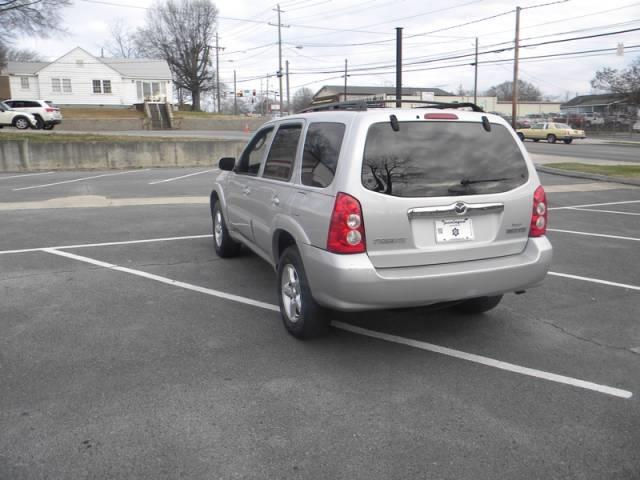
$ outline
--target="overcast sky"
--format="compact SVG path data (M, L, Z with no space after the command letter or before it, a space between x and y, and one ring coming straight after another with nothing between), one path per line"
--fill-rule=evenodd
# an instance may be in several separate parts
M283 61L289 60L292 92L303 86L316 90L327 84L343 84L344 60L348 60L350 85L395 85L395 73L392 67L369 71L365 68L392 66L395 62L395 27L404 27L404 62L413 64L404 66L403 85L413 87L438 87L451 91L473 88L473 59L468 57L432 62L437 59L473 53L475 37L479 38L480 52L513 46L516 6L521 6L521 45L640 28L640 3L629 0L574 0L533 8L526 8L549 3L555 0L447 0L436 2L417 0L286 0L281 2L282 23L290 26L282 29ZM544 94L564 99L579 94L591 93L590 80L601 67L626 68L640 53L640 35L638 30L627 33L531 47L521 49L520 78L538 86ZM218 0L220 46L225 48L220 55L221 80L232 85L234 68L239 80L238 88L259 89L262 81L252 78L276 73L278 66L277 28L268 24L278 22L274 4L243 0ZM63 26L69 33L47 39L23 38L15 44L36 50L48 60L53 60L78 45L98 56L101 46L108 40L110 23L120 18L133 29L144 24L147 11L154 3L150 0L75 0L75 4L63 10ZM503 63L479 64L479 92L512 78L513 50L480 55L480 61L510 60ZM609 52L580 53L572 56L526 60L528 57L581 52L611 48ZM624 56L618 56L614 50L620 42L625 46ZM276 79L271 77L269 89L273 89ZM496 15L493 19L475 22Z

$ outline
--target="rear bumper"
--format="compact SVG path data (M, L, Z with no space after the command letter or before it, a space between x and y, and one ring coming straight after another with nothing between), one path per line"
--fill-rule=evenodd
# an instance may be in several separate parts
M322 305L339 310L352 311L418 306L485 296L497 295L533 287L542 282L549 268L552 256L552 246L546 237L530 238L525 250L517 255L466 262L412 267L375 269L366 254L338 255L307 245L300 246L305 269L315 300Z

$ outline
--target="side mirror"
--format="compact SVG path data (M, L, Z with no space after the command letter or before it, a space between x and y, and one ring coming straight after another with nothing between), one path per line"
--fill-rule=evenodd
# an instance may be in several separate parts
M219 160L219 162L218 167L219 165L220 170L227 171L232 171L235 165L235 158L231 157L224 157Z

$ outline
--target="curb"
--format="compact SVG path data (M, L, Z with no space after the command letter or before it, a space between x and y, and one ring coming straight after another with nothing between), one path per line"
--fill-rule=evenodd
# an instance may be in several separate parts
M607 182L623 184L627 185L640 186L640 179L631 179L621 178L597 174L593 174L580 172L574 172L552 168L550 167L540 165L536 165L536 171L554 175L593 180Z
M617 141L611 140L613 141L604 141L605 146L606 145L612 145L630 147L640 147L640 141Z

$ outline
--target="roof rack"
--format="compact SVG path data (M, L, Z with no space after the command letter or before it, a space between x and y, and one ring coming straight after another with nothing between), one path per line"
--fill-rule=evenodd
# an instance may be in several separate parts
M385 108L386 104L395 104L397 100L358 100L354 101L348 101L328 103L324 104L312 105L300 111L300 113L305 113L322 111L341 110L365 111L371 108ZM461 102L463 103L411 100L401 100L400 103L413 104L419 104L420 106L414 108L436 108L440 109L453 108L470 108L475 112L485 112L482 108L475 104L470 102Z

